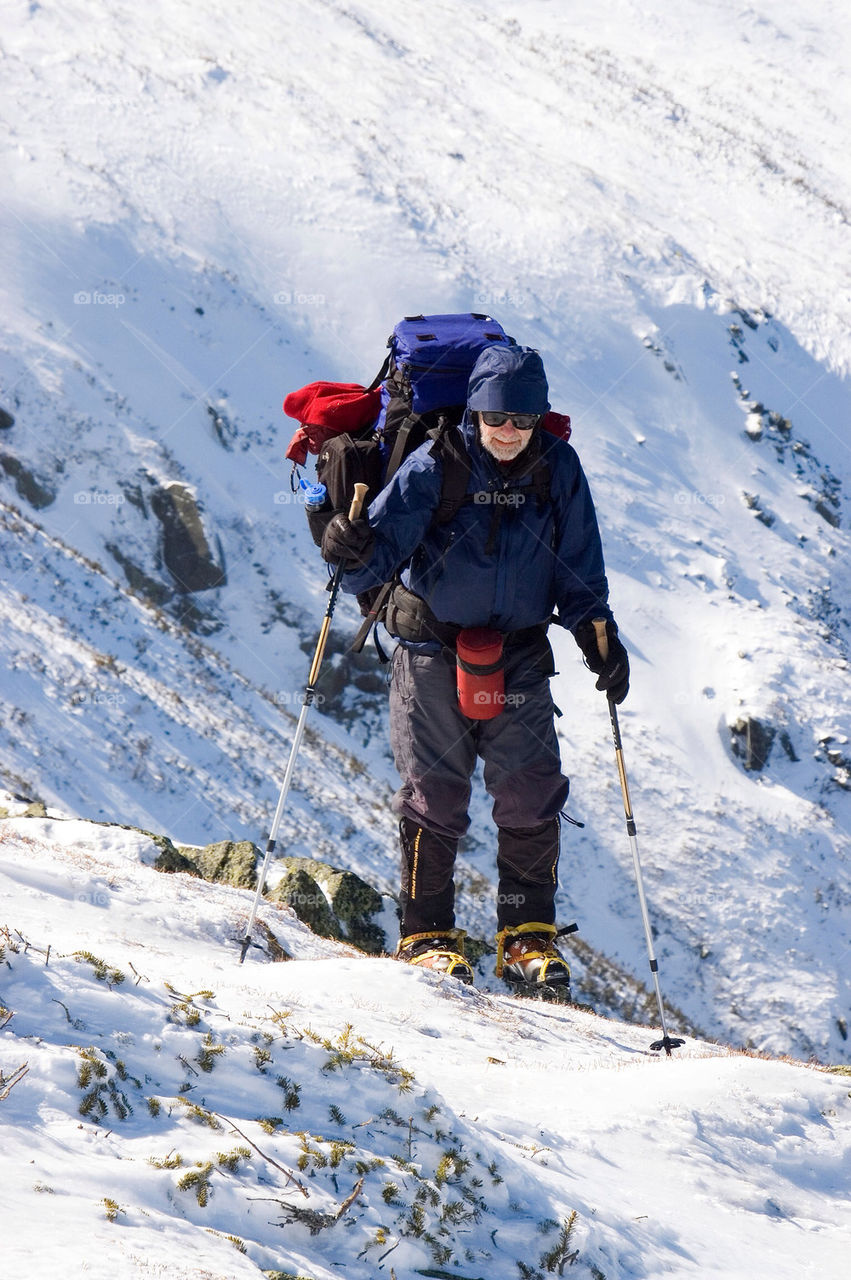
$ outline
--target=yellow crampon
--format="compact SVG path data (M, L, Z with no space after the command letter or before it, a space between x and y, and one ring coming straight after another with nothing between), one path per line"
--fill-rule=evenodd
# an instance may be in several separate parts
M530 922L519 925L507 926L499 931L496 936L497 952L495 973L497 977L503 977L506 939L525 934L546 935L549 940L545 950L535 949L524 952L523 960L541 959L543 963L537 979L543 983L546 978L546 972L550 962L556 961L566 969L566 962L554 946L554 940L557 935L556 925L537 922Z
M437 967L429 962L437 960L447 962L439 966L439 971L454 977L456 970L463 970L463 981L471 982L473 977L472 968L464 953L464 940L467 933L459 928L439 931L429 931L412 934L400 939L395 955L397 959L401 959L410 964L428 968ZM438 946L427 948L407 956L402 954L418 942L427 942L428 940L445 941L454 944L451 950Z

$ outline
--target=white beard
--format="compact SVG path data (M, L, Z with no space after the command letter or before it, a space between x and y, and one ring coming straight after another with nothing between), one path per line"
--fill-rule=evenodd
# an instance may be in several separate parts
M519 456L527 446L531 437L531 433L522 433L517 440L511 443L503 443L493 437L492 433L500 429L494 428L480 427L482 447L499 462L510 462Z

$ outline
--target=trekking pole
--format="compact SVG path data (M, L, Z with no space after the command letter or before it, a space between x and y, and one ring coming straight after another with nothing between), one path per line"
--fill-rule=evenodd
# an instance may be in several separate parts
M304 731L307 715L315 697L317 680L322 662L331 622L344 571L344 565L341 561L336 567L330 584L328 601L303 697L302 707L297 724L291 750L268 839L246 932L241 944L240 965L244 960L248 949L251 944L251 935L261 898L269 863L275 850L277 837L293 775L297 757ZM352 522L359 517L368 486L362 483L356 483L348 517Z
M623 799L627 831L631 848L637 888L647 946L649 962L654 984L662 1031L662 1039L651 1044L650 1049L656 1051L663 1049L668 1057L673 1049L684 1046L685 1040L669 1036L667 1029L658 974L658 962L654 953L653 941L644 888L638 847L636 825L633 815L626 773L616 704L609 697L608 702L617 765ZM599 651L604 663L608 655L608 643L605 620L595 619L594 623Z

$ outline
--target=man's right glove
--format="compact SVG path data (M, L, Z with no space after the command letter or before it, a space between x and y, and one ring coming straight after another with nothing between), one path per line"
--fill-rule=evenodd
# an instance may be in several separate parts
M607 621L605 628L608 651L607 658L603 658L599 650L597 632L593 621L587 619L576 627L573 634L589 668L598 678L595 688L606 693L609 699L618 706L626 698L629 687L629 662L627 652L619 639L617 626L614 621Z
M349 570L364 564L370 559L375 541L375 536L366 519L362 518L352 521L344 513L337 513L329 522L322 537L321 552L324 559L331 564L342 564Z

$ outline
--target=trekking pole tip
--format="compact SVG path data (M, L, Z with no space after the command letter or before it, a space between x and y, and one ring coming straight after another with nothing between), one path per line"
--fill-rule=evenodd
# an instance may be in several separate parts
M685 1042L683 1039L664 1035L661 1040L651 1043L650 1049L657 1052L664 1049L666 1056L670 1057L673 1049L684 1046Z

